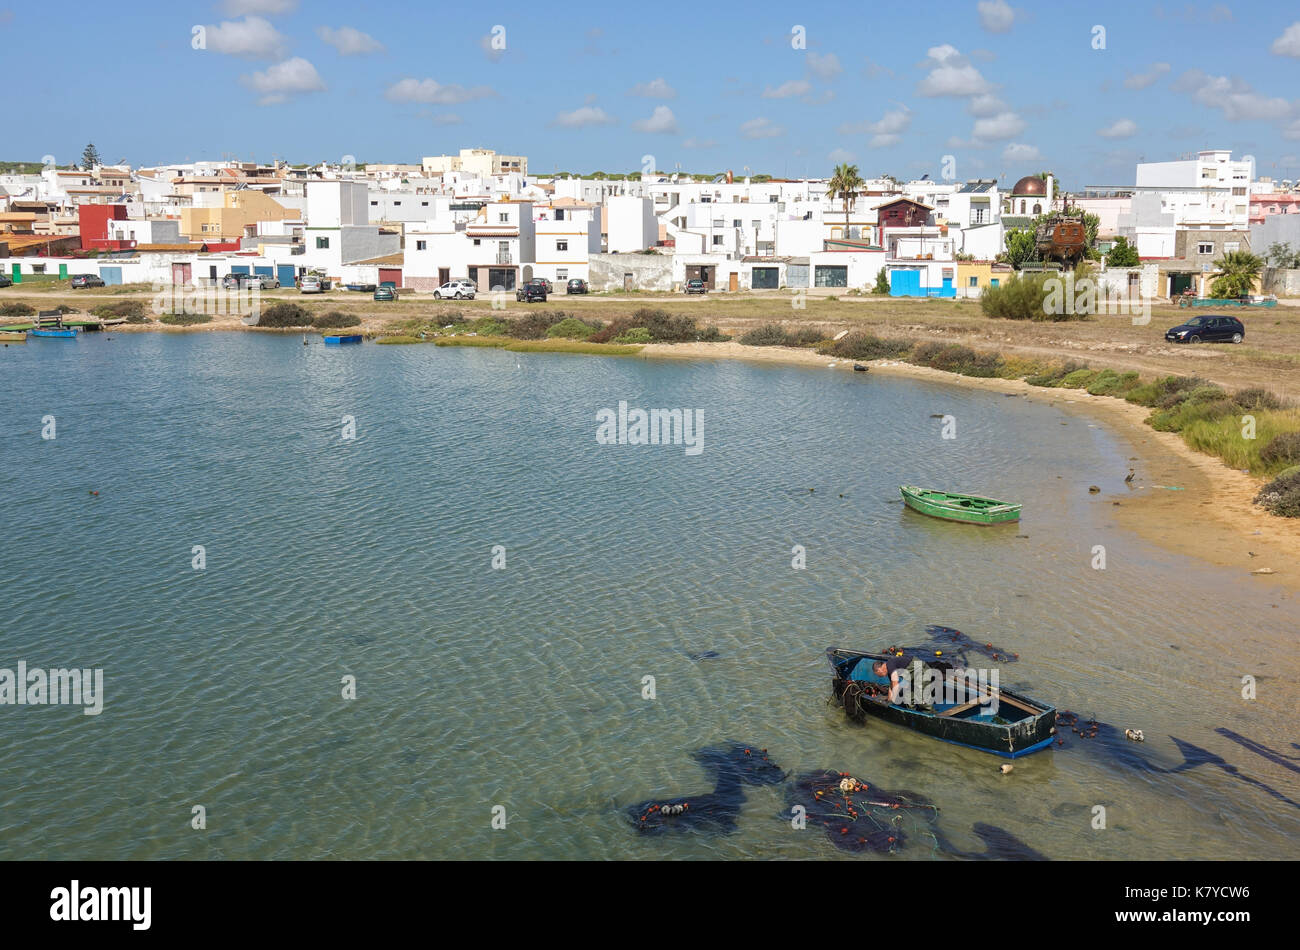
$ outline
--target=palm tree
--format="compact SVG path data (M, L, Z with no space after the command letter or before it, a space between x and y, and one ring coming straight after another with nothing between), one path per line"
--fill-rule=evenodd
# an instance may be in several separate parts
M844 236L847 241L849 234L849 222L850 202L858 193L862 191L866 183L861 177L857 166L845 163L836 166L833 174L828 183L827 197L833 199L837 197L843 199L846 222Z
M1212 284L1212 295L1221 298L1237 297L1250 294L1265 265L1265 260L1247 251L1239 251L1225 252L1225 255L1213 264L1219 274Z

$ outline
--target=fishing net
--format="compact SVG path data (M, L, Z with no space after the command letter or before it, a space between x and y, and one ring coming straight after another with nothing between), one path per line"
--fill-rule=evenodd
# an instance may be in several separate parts
M898 853L913 838L928 843L935 854L941 849L935 830L938 808L923 796L910 792L890 792L842 772L825 770L800 774L790 788L788 803L791 809L802 805L809 826L823 828L829 841L840 850L852 852Z

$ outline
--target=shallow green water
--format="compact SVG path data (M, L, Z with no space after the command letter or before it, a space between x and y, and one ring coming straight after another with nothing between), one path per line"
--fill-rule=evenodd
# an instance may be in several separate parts
M0 667L103 667L106 699L99 717L65 706L0 706L0 858L841 857L819 833L791 829L780 788L751 788L734 835L643 838L631 832L623 810L641 800L708 789L690 751L728 738L759 745L788 771L832 768L933 798L945 836L974 849L973 823L998 824L1050 858L1292 857L1300 825L1297 760L1269 760L1217 728L1296 757L1296 604L1270 583L1165 554L1113 525L1110 503L1085 488L1121 492L1131 450L1116 434L1035 400L822 369L366 345L333 350L286 336L126 334L29 343L0 352L0 491L4 494ZM1002 683L1148 737L1140 752L1166 767L1184 761L1169 735L1220 755L1237 773L1209 762L1171 775L1136 769L1081 743L1019 759L1011 776L998 774L1000 759L879 724L855 727L830 705L824 647L920 642L925 623L944 623L1019 652ZM596 412L630 406L702 409L704 449L597 444ZM926 519L901 507L898 483L929 484L1023 501L1022 525L984 530ZM935 412L956 417L957 439L942 440ZM1240 698L1242 674L1260 678L1255 701ZM944 856L919 843L891 859ZM190 828L192 806L207 808L207 830ZM191 569L193 545L206 547L206 570ZM1107 570L1090 568L1096 544L1106 546ZM356 676L357 699L341 698L343 676ZM55 416L58 438L42 440L43 416ZM806 548L807 569L791 568L792 546ZM506 569L492 570L493 545L506 547ZM1107 828L1092 828L1095 804L1107 806ZM504 806L508 827L492 829L492 806ZM655 676L656 699L642 699L642 677ZM356 439L342 439L342 417L355 417Z

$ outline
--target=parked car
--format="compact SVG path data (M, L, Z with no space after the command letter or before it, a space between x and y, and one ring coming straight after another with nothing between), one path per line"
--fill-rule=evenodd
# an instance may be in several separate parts
M1241 343L1244 338L1245 329L1243 323L1235 317L1222 315L1204 315L1192 318L1180 325L1169 329L1165 335L1167 341L1179 343L1221 342Z
M315 275L305 275L298 280L298 287L300 292L304 294L311 293L324 293L329 287L329 282Z
M373 293L373 299L376 301L395 301L398 299L397 292L395 285L389 281L378 286Z
M9 287L13 285L13 282L11 278L5 275L0 275L0 288Z
M435 298L440 299L450 298L459 299L474 299L476 294L476 287L470 280L458 279L446 283L434 291Z
M587 294L589 290L587 282L581 279L575 278L568 280L565 294Z
M77 275L72 278L70 285L72 289L103 287L106 285L103 279L95 275Z
M223 289L230 290L236 290L240 288L248 275L231 273L224 276L221 280L221 285Z
M519 286L516 291L516 301L527 302L537 301L546 302L548 294L548 289L544 281L540 279L532 279Z
M251 274L245 276L242 281L245 286L251 286L256 287L261 290L278 289L280 285L278 278L270 275L265 275Z
M704 281L698 278L688 279L685 286L684 291L687 295L695 293L702 294L707 294L707 287Z

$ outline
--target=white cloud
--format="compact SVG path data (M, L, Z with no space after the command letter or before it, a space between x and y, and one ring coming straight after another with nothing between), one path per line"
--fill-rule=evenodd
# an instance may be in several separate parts
M1009 32L1014 24L1016 13L1004 0L981 0L977 4L977 10L982 28L989 32L999 34Z
M778 126L773 125L767 117L759 117L745 122L739 127L742 137L749 139L757 139L777 137L783 135L785 130Z
M676 134L678 130L677 122L673 113L669 107L661 105L654 108L651 117L633 122L632 127L637 132L660 134Z
M297 6L297 0L224 0L220 7L226 14L232 16L242 16L248 14L255 14L278 15L292 12Z
M825 81L834 80L844 69L835 53L820 54L814 51L808 51L805 55L806 64L810 73Z
M1170 71L1171 67L1168 62L1155 62L1146 73L1132 74L1128 75L1124 81L1125 87L1136 90L1147 88L1157 82L1162 76Z
M872 148L880 148L889 147L897 144L903 139L901 135L889 133L875 135L870 139L868 145Z
M241 21L227 21L206 27L206 41L208 49L218 53L252 59L274 59L283 56L287 49L285 38L269 21L257 16L249 16Z
M683 148L692 149L709 149L717 147L719 145L718 141L711 139L702 139L689 138L682 142Z
M982 94L972 98L968 104L968 110L971 115L978 117L989 117L1009 110L1007 104L997 97L991 94Z
M762 94L762 98L772 98L776 99L793 97L807 94L812 88L811 83L806 80L790 80L775 88L767 86Z
M302 57L295 57L258 72L240 77L242 83L260 95L259 105L281 104L293 95L326 90L326 86L312 63Z
M1007 161L1017 161L1026 162L1039 160L1041 155L1037 147L1025 144L1014 143L1007 145L1002 154L1003 159Z
M462 117L453 113L448 113L432 117L432 122L436 125L455 125L464 123Z
M639 83L628 91L628 95L647 98L672 99L678 95L676 91L665 79L661 77L653 80L648 83Z
M1279 97L1269 97L1255 91L1245 81L1235 77L1215 76L1193 69L1184 73L1175 84L1175 89L1190 94L1194 100L1205 106L1222 110L1225 119L1230 121L1253 120L1270 120L1286 118L1291 114L1291 105L1287 100Z
M1282 132L1283 138L1290 140L1300 140L1300 119L1296 119L1285 126Z
M405 78L389 87L384 96L391 101L400 102L415 102L447 105L463 103L496 95L490 87L479 86L468 89L456 84L443 85L430 78L419 80L412 78Z
M1124 118L1118 120L1109 126L1105 128L1098 130L1097 134L1104 138L1118 139L1131 137L1137 132L1138 128L1137 124L1131 119Z
M558 114L552 123L564 127L573 128L613 124L617 120L605 113L603 109L595 106L586 105L570 112Z
M930 73L917 85L917 94L927 97L959 97L976 96L991 92L992 87L957 49L948 44L929 48L926 65L930 67Z
M856 157L855 153L841 148L836 148L828 154L827 159L836 164L847 163L853 161Z
M336 30L326 26L319 26L316 33L322 41L336 48L341 55L362 55L384 51L384 45L368 34L349 26L343 26Z
M972 135L976 141L999 141L1013 138L1025 129L1026 124L1022 118L1014 112L1006 111L993 116L977 119L973 126Z
M1273 54L1291 57L1300 57L1300 20L1289 26L1272 44L1270 49Z

